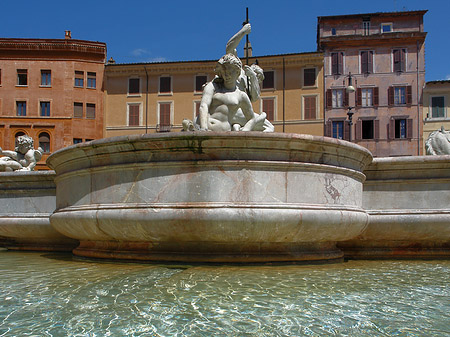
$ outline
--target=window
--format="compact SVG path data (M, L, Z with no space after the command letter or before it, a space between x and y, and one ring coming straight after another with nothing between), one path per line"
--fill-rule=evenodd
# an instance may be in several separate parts
M392 23L382 23L381 26L381 33L387 33L392 32Z
M366 36L370 34L370 19L363 19L363 35L365 35Z
M171 81L171 77L166 76L164 77L160 77L159 82L159 93L167 94L172 92Z
M27 78L27 69L18 69L17 72L17 85L20 86L26 86L28 85Z
M331 35L335 36L336 34L336 28L331 28Z
M445 103L444 96L434 96L436 97L431 97L431 107L432 113L431 117L434 118L444 118L446 117L445 110Z
M332 137L335 138L339 139L343 139L343 137L344 121L332 121Z
M362 88L361 91L361 106L364 107L371 107L373 104L373 89L371 88Z
M311 120L316 119L316 96L305 96L307 97L303 97L304 116L303 116L305 120Z
M344 103L344 89L333 89L332 92L332 107L335 108L339 108L344 106L343 101Z
M83 103L78 102L74 102L74 118L83 118Z
M262 98L262 111L266 113L267 117L265 118L269 120L269 121L273 121L275 116L275 102L274 98Z
M95 89L96 87L96 73L94 72L88 72L87 75L87 88Z
M84 87L84 72L82 71L75 71L75 79L74 86L77 87Z
M408 105L412 104L412 87L410 86L393 86L388 88L388 103L390 106L397 105Z
M331 53L331 74L334 75L338 75L343 74L343 59L344 55L343 52L333 52L335 53Z
M203 90L203 86L207 81L207 76L205 75L199 75L195 76L195 91L198 92L202 92Z
M264 71L264 78L262 86L262 89L273 89L274 87L274 71Z
M26 116L26 108L27 106L26 101L17 101L16 104L16 115L19 116Z
M129 104L128 107L128 126L139 126L140 124L140 104Z
M45 117L49 117L50 115L50 102L42 102L41 100L40 105L40 116Z
M51 71L49 70L41 70L41 86L51 86Z
M171 103L159 103L159 123L157 127L157 131L162 132L169 132L171 128L171 117L170 119L171 111Z
M400 49L394 49L392 53L393 53L393 71L396 72L405 72L406 70L406 49L402 48Z
M413 128L412 129L413 120L409 118L405 117L393 117L389 120L388 131L388 135L389 139L410 139L412 138L412 134Z
M73 138L73 144L78 144L83 142L81 138Z
M95 119L95 104L89 103L87 103L86 106L86 118L91 119Z
M355 138L356 140L360 140L379 139L379 120L372 118L368 117L370 118L362 118L357 120L355 127Z
M1 75L2 73L0 68L0 87L1 85L1 79L2 81Z
M43 149L44 153L49 153L50 151L50 136L47 132L43 132L39 134L39 147L41 147Z
M128 82L128 94L131 95L139 95L140 93L140 79L138 78L130 78Z
M314 68L307 68L303 70L303 85L306 86L315 86L316 82L316 69Z
M373 51L362 51L360 52L361 72L362 74L366 74L373 73Z

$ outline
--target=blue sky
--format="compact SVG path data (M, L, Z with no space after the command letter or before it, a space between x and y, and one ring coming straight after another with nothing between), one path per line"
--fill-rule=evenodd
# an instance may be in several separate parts
M317 16L429 9L424 20L425 30L428 34L426 40L426 80L450 79L450 27L448 23L450 10L450 0L385 0L369 1L291 0L272 0L170 1L135 1L131 2L111 0L107 1L54 1L19 1L1 0L2 18L0 22L0 37L15 38L63 38L65 30L72 30L72 38L106 42L108 50L108 58L112 56L119 63L167 61L202 60L218 59L224 52L227 40L238 30L245 19L245 8L248 7L252 31L250 38L255 56L264 55L315 51ZM242 48L239 48L239 55L243 55Z

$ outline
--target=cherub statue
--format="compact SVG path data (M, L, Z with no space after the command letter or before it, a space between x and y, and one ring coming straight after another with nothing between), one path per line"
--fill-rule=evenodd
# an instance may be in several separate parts
M450 155L450 132L445 130L442 125L440 130L433 131L429 136L425 143L426 153L429 155Z
M0 149L0 155L4 155L0 159L0 171L31 171L35 169L36 163L42 158L43 149L40 147L36 150L33 149L34 142L32 138L28 136L19 136L17 139L17 145L14 151L9 151Z

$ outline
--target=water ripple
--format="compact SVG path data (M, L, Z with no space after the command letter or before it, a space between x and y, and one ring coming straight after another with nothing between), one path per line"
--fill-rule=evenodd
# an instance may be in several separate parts
M171 268L162 265L82 261L69 258L50 258L44 254L0 251L0 336L251 336L441 336L450 334L450 288L448 281L450 261L353 261L342 264L314 266L264 266L258 267L214 266Z

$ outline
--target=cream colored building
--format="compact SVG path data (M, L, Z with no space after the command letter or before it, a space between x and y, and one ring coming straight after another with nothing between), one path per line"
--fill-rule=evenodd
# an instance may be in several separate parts
M105 68L105 122L104 137L159 132L175 132L181 130L183 118L195 119L202 96L202 87L204 83L213 79L216 60L202 61L168 62L156 63L126 64L108 63ZM255 112L265 111L274 125L277 132L303 133L323 136L323 54L315 52L257 57L258 64L264 69L265 78L261 94L261 99L253 104ZM253 57L248 61L251 65L257 58Z
M442 80L440 81L431 81L427 82L423 91L423 138L425 142L430 133L441 128L441 126L444 126L445 130L450 130L450 80Z

